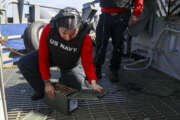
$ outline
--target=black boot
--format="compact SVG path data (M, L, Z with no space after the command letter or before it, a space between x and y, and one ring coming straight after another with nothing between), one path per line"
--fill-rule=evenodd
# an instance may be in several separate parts
M119 82L119 77L118 70L110 70L109 73L109 78L111 82L115 83Z
M31 100L34 101L42 99L44 97L44 93L40 92L36 92L32 95L34 96L31 96Z

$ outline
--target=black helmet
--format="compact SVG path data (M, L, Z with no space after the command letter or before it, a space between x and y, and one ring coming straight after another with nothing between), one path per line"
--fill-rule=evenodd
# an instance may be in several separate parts
M81 26L82 22L80 14L77 10L77 9L69 7L67 7L65 8L60 10L58 14L53 18L56 24L56 26L57 28L62 27L69 29L73 29L78 28Z

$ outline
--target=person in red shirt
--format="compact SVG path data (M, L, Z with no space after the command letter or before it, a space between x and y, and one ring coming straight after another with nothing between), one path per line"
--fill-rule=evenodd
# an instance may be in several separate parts
M143 1L145 0L96 0L100 2L101 11L102 13L99 20L96 30L96 53L95 60L96 72L99 79L101 78L101 70L105 60L106 51L108 43L110 36L112 39L112 43L113 47L112 56L110 64L110 80L113 82L118 82L119 80L118 70L120 69L121 59L122 54L123 50L124 32L128 26L128 25L132 25L136 24L143 9ZM133 14L131 16L131 10L132 4L134 8L133 10Z
M55 99L54 88L50 81L51 76L50 71L50 67L55 66L60 67L61 74L60 83L64 84L68 86L79 90L84 89L93 89L100 92L103 88L97 84L97 79L93 62L93 55L92 42L90 37L88 34L89 28L87 24L82 23L80 14L75 8L67 7L68 8L61 9L57 15L51 19L50 23L45 26L40 37L39 50L32 52L21 58L18 62L18 66L23 75L35 91L35 93L32 97L32 100L38 100L44 97L44 89L50 98ZM86 75L88 79L86 80Z

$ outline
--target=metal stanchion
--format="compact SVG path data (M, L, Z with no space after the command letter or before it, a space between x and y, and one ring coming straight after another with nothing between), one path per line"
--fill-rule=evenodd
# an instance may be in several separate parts
M1 104L0 107L1 115L0 116L1 120L8 120L7 110L6 101L5 92L3 80L3 74L2 63L3 65L2 60L2 47L0 43L0 96L1 94L0 99L1 99L0 104ZM0 0L0 24L1 22L1 16L2 18L1 11L1 2L3 1ZM0 30L0 40L1 38L1 28Z

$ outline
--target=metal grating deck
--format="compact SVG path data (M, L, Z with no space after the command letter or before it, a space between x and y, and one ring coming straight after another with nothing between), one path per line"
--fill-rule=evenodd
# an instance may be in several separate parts
M119 84L112 84L108 79L107 75L109 59L106 59L106 65L103 69L103 78L98 82L109 91L109 94L104 97L99 101L79 101L79 108L67 116L57 112L51 109L41 101L31 101L30 96L32 95L33 91L19 72L18 68L14 69L4 69L3 73L4 75L4 80L9 120L18 120L23 117L29 112L33 110L44 114L48 116L48 120L180 120L180 83L176 81L172 78L160 72L150 69L143 71L139 72L135 71L120 71L121 80L120 85L122 81L132 81L142 86L146 86L150 91L157 90L165 87L176 90L175 93L177 94L172 94L166 97L160 97L155 95L147 94L140 92L135 92L123 90ZM53 79L58 79L59 75L60 76L57 70L53 69L51 72ZM110 56L110 50L106 55Z
M47 105L46 105L41 101L31 101L30 97L33 91L24 79L17 69L5 69L4 74L6 93L7 104L9 120L17 120L22 117L26 115L29 111L34 110L39 111L44 114L48 115L48 120L106 120L180 120L180 101L179 103L180 96L156 97L158 96L147 95L142 93L134 94L130 94L126 91L117 91L117 85L111 83L107 78L107 76L103 76L103 80L100 80L100 84L105 88L109 90L109 94L99 101L80 101L79 108L70 115L66 116L53 110L50 110ZM58 77L57 71L53 69L52 74ZM134 77L133 75L130 76ZM137 76L139 78L141 77Z

